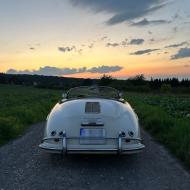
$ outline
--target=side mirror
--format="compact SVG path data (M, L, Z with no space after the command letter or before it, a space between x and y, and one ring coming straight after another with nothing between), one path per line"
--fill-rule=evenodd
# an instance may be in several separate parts
M123 98L123 93L121 92L119 92L119 100L120 102L125 103L125 100Z
M67 93L63 93L62 96L63 99L67 99Z
M119 92L119 98L122 98L123 97L123 93L121 92Z

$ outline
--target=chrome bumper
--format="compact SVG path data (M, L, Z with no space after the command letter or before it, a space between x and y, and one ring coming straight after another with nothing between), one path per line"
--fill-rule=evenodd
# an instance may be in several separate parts
M138 138L139 139L133 138L128 138L122 137L121 133L120 132L117 138L105 138L105 140L113 140L117 142L117 146L113 147L106 145L102 145L101 147L97 148L97 145L80 145L73 147L69 147L67 141L70 140L74 139L76 140L80 140L80 137L68 137L67 138L66 133L63 133L62 137L56 138L59 139L60 142L61 140L61 145L57 146L50 143L46 143L45 141L48 140L55 139L55 137L53 138L44 138L39 146L41 148L47 152L53 153L72 154L131 154L141 152L145 147L141 142L143 141L142 140ZM123 144L122 142L126 140L134 141L137 143L133 143L128 145L123 146Z

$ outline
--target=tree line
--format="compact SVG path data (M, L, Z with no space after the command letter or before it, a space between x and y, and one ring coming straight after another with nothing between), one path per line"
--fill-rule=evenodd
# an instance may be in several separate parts
M33 86L37 88L60 89L66 90L73 87L78 86L100 85L104 86L111 86L120 90L128 91L145 92L175 92L190 93L190 80L188 79L184 79L180 80L177 78L153 79L152 77L150 80L146 80L146 79L143 74L137 75L133 77L124 80L116 79L111 76L107 75L103 75L100 79L90 79L76 78L72 78L53 76L28 75L24 74L8 74L0 73L0 84L13 84L18 85Z

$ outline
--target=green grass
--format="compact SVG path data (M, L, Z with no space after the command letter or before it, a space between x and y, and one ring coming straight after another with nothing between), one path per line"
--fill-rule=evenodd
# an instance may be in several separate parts
M163 144L174 154L183 161L186 165L190 167L190 95L154 95L148 94L126 93L124 98L132 105L139 117L141 125L154 136L157 140ZM6 143L10 139L14 138L23 133L28 125L45 120L47 115L55 103L60 100L62 91L57 90L39 89L31 87L18 86L14 85L0 85L0 144Z
M180 159L190 168L190 120L189 115L190 111L189 107L190 103L190 96L186 95L187 96L161 95L155 95L141 94L127 93L126 98L135 110L139 117L141 125L154 136L157 140L163 144L174 154Z
M0 85L0 144L4 144L9 140L16 137L24 132L25 128L31 124L45 120L48 113L53 106L61 97L61 91L56 90L38 89L32 87L28 87L13 85Z

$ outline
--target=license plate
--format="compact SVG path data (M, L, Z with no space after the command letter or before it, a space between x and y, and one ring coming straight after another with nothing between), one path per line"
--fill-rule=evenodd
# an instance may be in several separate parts
M105 142L105 129L95 128L91 129L93 128L81 128L80 131L80 144L104 144Z
M80 131L80 137L105 137L105 129L95 128L91 129L93 128L81 128Z

